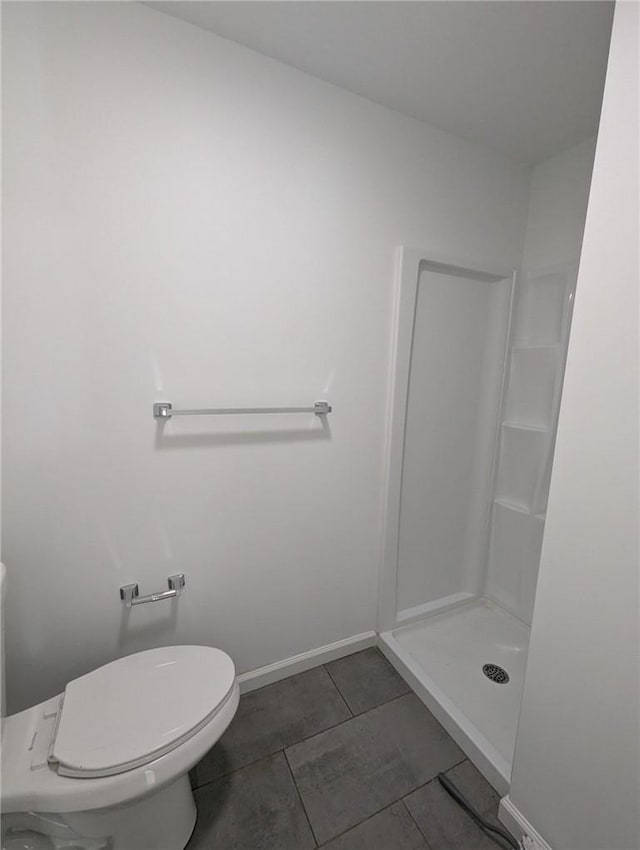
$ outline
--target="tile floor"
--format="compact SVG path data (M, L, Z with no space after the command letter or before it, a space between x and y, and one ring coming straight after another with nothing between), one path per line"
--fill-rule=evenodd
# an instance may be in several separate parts
M320 847L330 850L494 850L508 846L489 837L446 794L435 777L444 770L485 818L497 822L498 796L377 649L373 647L242 696L237 714L224 736L193 770L192 778L198 810L197 825L186 850L305 850Z

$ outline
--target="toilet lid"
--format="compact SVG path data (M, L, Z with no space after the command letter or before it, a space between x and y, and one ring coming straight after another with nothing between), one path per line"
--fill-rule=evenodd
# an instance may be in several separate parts
M234 688L235 670L232 660L222 650L200 646L172 646L137 653L117 660L70 682L66 687L50 758L58 763L58 773L69 776L86 777L111 776L142 765L174 749L206 725Z

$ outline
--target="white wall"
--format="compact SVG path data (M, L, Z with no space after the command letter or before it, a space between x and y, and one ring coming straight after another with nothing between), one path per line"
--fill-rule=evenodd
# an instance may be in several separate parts
M639 388L638 351L639 327L639 140L639 6L625 2L617 4L583 245L542 558L522 711L520 719L510 797L519 811L556 850L636 850L640 844L639 570Z
M116 656L161 643L198 642L223 646L243 671L374 628L381 519L381 488L394 257L398 244L418 245L442 254L472 256L490 266L514 265L522 252L528 171L488 151L407 118L137 4L16 4L3 6L5 299L4 521L3 556L9 569L8 684L11 710L60 691L66 680ZM168 399L178 406L305 404L326 396L336 408L325 431L314 417L176 420L158 432L151 416L152 401ZM187 576L187 592L177 605L143 606L125 615L118 598L119 584L137 579L143 593L162 588L168 574L180 570Z

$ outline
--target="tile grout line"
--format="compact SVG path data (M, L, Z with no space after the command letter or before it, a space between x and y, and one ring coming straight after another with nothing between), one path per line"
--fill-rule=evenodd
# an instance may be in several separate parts
M287 750L310 741L326 732L334 730L355 720L365 717L367 714L404 697L408 694L403 694L385 703L384 703L358 715L353 716L305 738L294 744L288 745L285 749ZM452 766L452 767L457 765L458 763Z
M312 734L287 744L280 748L261 755L247 763L231 769L213 778L192 787L192 792L198 790L236 772L280 751L304 742L324 732L335 728L359 715L354 714L325 664L321 664L309 669L316 670L320 668L324 670L330 680L342 703L350 715L346 718L323 728ZM281 684L281 682L275 682L264 686L251 693L257 693L268 688ZM191 769L190 774L193 770L198 783L197 770L199 762ZM298 673L287 678L295 678L302 674ZM218 742L213 746L218 746ZM201 760L205 759L207 754ZM363 714L367 712L360 712Z
M415 693L410 688L406 688L408 689L402 693L390 698L383 701L375 705L361 711L353 714L354 718L363 716L370 711L374 710L383 706L410 693Z
M259 757L247 763L232 769L211 779L192 789L194 792L200 790L232 775L243 769L251 767L264 760L284 751L284 748L280 748Z
M412 790L403 795L400 799L404 802L405 797L409 797L417 791L421 791L424 787L425 788L433 782L438 778L438 774L437 774ZM465 756L454 764L453 764L445 770L439 770L438 773L449 773L456 768L468 761L471 766L476 767L469 757L465 755ZM485 811L478 812L484 817L490 813L490 808ZM496 790L490 782L485 779L490 788L494 791ZM478 770L477 766L475 770ZM484 775L482 778L484 779ZM477 772L480 773L480 771Z
M421 784L409 791L400 798L404 801L405 798L418 791L424 788L431 783L437 780L438 774L435 774L432 778ZM460 765L469 759L465 755L460 761L456 762L448 767L442 771L438 771L438 773L443 773L447 773Z
M200 789L236 772L252 765L271 755L275 755L279 752L302 743L322 733L336 728L349 720L353 719L354 715L334 682L328 671L326 671L340 698L350 716L323 728L312 734L290 743L285 744L279 748L261 755L251 761L233 768L198 785L191 787L193 791ZM197 764L191 770L195 772L197 781ZM214 746L217 746L223 740L223 736ZM206 754L201 761L206 758Z
M403 807L418 830L426 845L426 850L431 850L431 846L426 837L413 817L405 802L405 798L418 791L437 780L437 774L429 780L417 786L374 812L340 832L332 836L321 844L317 845L320 850L338 838L343 836L351 830L367 822L377 815L385 811L398 803L402 804ZM444 771L439 771L446 773L468 760L465 756L462 760L453 764ZM285 750L285 757L292 773L293 773ZM306 815L306 810L300 794L301 801ZM297 789L297 783L294 776L294 781ZM315 839L315 833L312 828L313 835Z
M270 759L275 760L279 754L283 754L288 774L292 780L295 790L295 795L292 800L298 799L307 823L315 850L320 850L343 838L348 833L362 826L378 815L386 812L399 803L402 811L409 818L409 822L414 825L420 838L425 844L424 850L433 850L433 848L407 804L408 797L425 789L434 782L437 782L438 772L425 782L412 788L383 806L345 829L325 839L322 844L315 832L293 769L288 756L288 750L302 745L331 731L336 731L341 727L358 718L364 718L368 715L381 710L395 702L407 698L411 695L421 703L426 711L435 721L438 727L442 727L431 712L404 679L400 677L407 690L368 708L358 713L354 712L329 669L330 662L316 666L322 668L339 697L339 701L334 702L335 710L339 710L339 703L345 706L347 716L337 722L291 743L277 744L277 737L275 743L277 748L260 755L245 764L234 767L193 788L194 794L201 791L207 794L211 794L211 787L221 781L229 782L232 776L242 770L251 768ZM448 774L468 761L473 764L463 752L462 757L442 770L443 774ZM197 778L197 764L190 772ZM482 816L487 817L491 809L481 812ZM480 827L488 837L494 839L494 836ZM296 723L292 723L289 730L295 729ZM356 725L354 734L360 734ZM451 738L443 728L446 738ZM272 683L273 687L281 683ZM294 674L293 678L302 674ZM275 725L276 731L278 726L277 721ZM366 720L365 727L369 724ZM398 789L392 789L397 793ZM222 758L223 764L226 759ZM283 729L287 729L286 724Z
M414 817L406 802L406 798L423 789L437 780L437 773L434 777L406 794L399 800L402 804L424 840L427 846L427 850L431 850L431 846L426 836L418 823ZM446 769L443 773L448 774L449 772L467 761L472 764L472 762L466 756L461 761L457 762ZM494 837L483 829L482 832L492 838ZM486 812L481 812L482 817L486 817Z
M300 803L312 837L316 848L319 846L318 840L311 823L310 819L294 774L285 750L283 748L282 752L290 775L295 788L296 794Z
M303 800L284 748L281 749L260 758L229 773L210 781L198 789L191 789L194 791L211 785L220 780L228 778L231 774L250 766L255 765L262 761L273 758L282 753L290 777L294 787L296 796L300 803L304 816L309 828L314 845L317 849L319 845Z
M316 737L324 733L335 729L344 724L363 717L367 714L404 697L414 692L410 690L406 693L401 694L381 704L359 714L351 716L324 728L306 737L294 742L285 745L273 751L262 755L252 761L232 769L201 784L191 790L198 790L236 772L252 765L261 760L277 753L283 750L289 749L311 740ZM345 702L346 707L350 711L349 707Z
M491 789L498 797L498 804L500 800L500 795L493 786L481 773L471 760L470 758L466 757L463 762L459 762L446 770L445 773L448 774L457 767L458 767L466 761L476 770ZM477 810L480 815L485 818L490 814L494 804L493 803L488 808L484 809L477 808Z
M383 700L376 704L357 712L353 711L347 703L345 698L343 697L345 703L351 712L351 719L363 716L369 712L388 704L408 694L415 693L405 681L406 686L406 690L401 693ZM332 678L339 691L338 686ZM328 670L326 671L331 675Z
M418 832L423 839L426 845L427 850L431 850L431 846L429 842L421 829L419 825L413 816L410 810L406 804L404 798L401 798L399 802L400 802L406 812L418 831Z
M364 717L366 714L405 696L408 694L415 693L404 679L403 680L407 686L407 691L358 713L353 712L328 669L326 664L316 665L323 668L329 677L333 685L350 716L315 732L308 736L287 744L283 747L262 755L251 761L227 771L211 779L191 787L193 791L198 790L255 763L282 750L292 747L310 740L318 735L336 728L344 723L356 718ZM263 688L257 689L255 693L271 686L266 684ZM197 764L192 769L195 773L197 782ZM276 685L281 683L270 683ZM294 674L293 678L299 674Z
M387 664L392 671L400 680L406 688L403 692L387 699L384 699L375 705L369 707L358 712L354 711L348 703L346 698L342 693L340 687L331 673L329 666L333 661L327 662L323 665L343 700L351 712L353 718L363 715L372 710L388 703L408 693L415 693L409 683L393 667L384 656L376 645L375 648L378 653ZM347 660L344 658L342 659L335 659L335 661ZM360 652L365 652L368 650L363 650ZM345 657L350 659L351 656ZM357 652L355 655L361 654Z
M255 764L262 760L285 750L306 742L319 735L334 729L355 718L352 716L347 718L318 731L307 737L280 747L277 749L261 755L249 762L241 765L225 772L192 789L194 791L207 786L219 780Z
M324 733L336 729L342 725L363 717L370 712L389 704L408 695L405 693L393 698L387 702L356 715L354 715L346 719L323 729L307 737L264 754L249 762L234 768L207 781L192 788L193 792L206 787L239 771L254 765L263 760L291 748L307 742ZM435 779L437 776L417 786L409 791L403 796L407 796L424 787ZM465 754L461 760L446 768L445 773L458 766L469 759ZM395 803L403 797L398 797Z
M399 798L380 809L374 812L355 824L340 832L328 839L321 845L319 845L318 850L321 850L337 839L342 837L352 830L361 826L371 820L378 815L386 811L399 803L402 803L402 798ZM432 850L428 845L426 850Z
M409 694L415 694L411 689L407 692L399 695L381 704L361 713L347 718L297 741L279 748L271 752L262 755L252 761L232 769L192 789L194 791L207 786L238 771L255 764L260 761L270 756L307 742L318 736L335 729L342 725L364 717L368 714L405 697ZM452 769L468 759L464 754L463 758L449 767L444 772ZM405 796L423 787L435 778L435 777L411 790ZM347 709L350 710L347 704Z
M350 714L350 719L356 716L352 710L345 697L342 693L339 687L328 668L327 664L323 664L323 668L327 674L333 685Z
M407 691L380 703L358 714L354 714L326 665L317 665L323 668L349 714L345 719L290 744L286 744L247 763L234 768L194 788L194 792L202 790L223 779L227 779L238 771L248 768L264 760L276 757L280 752L284 755L287 768L295 787L296 795L299 800L314 843L314 848L322 847L369 820L397 803L401 803L403 808L417 828L420 835L426 844L427 850L430 850L431 846L406 805L405 799L437 779L437 774L429 780L417 786L366 817L328 839L321 846L312 826L310 819L287 754L288 749L306 742L324 733L335 729L359 717L364 717L368 714L412 694L416 693L407 685ZM462 758L447 767L443 772L447 773L466 761L467 757L463 754Z
M281 748L257 759L209 782L195 790L199 790L229 776L234 773L278 755L282 753L295 788L297 796L300 802L313 839L315 844L316 850L320 850L333 841L350 831L372 819L372 818L399 803L403 806L425 842L427 850L433 850L405 802L406 797L411 795L437 780L437 775L412 789L402 796L395 799L386 805L326 840L323 844L319 844L296 780L286 752L286 748ZM444 772L448 772L468 760L466 757L447 768ZM342 724L336 724L333 729Z

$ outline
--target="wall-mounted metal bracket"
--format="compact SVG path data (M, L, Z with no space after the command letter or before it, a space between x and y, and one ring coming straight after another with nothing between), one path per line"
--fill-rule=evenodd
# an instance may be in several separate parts
M153 415L156 420L168 420L174 416L197 415L273 414L306 413L313 413L319 416L326 416L332 412L332 407L326 400L314 402L313 406L303 407L295 407L225 408L201 409L175 410L170 402L157 402L153 404Z
M136 583L127 584L120 587L120 598L127 608L137 605L179 597L183 591L186 583L184 574L178 574L168 577L168 582L169 590L144 596L139 596L139 585Z

